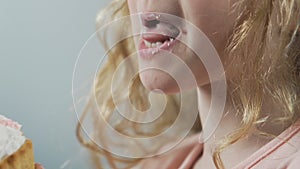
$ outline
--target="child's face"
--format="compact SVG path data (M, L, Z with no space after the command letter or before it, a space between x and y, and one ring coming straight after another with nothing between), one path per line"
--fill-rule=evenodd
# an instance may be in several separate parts
M195 32L191 31L185 24L176 24L163 15L156 15L155 12L160 13L164 13L179 17L193 24L207 36L220 55L220 59L224 62L225 56L223 52L229 35L232 31L235 17L230 10L233 4L233 2L229 0L164 0L160 1L156 0L128 0L128 4L131 15L132 14L140 13L142 22L137 23L133 22L133 27L137 27L142 28L141 32L148 32L148 34L144 33L136 43L136 48L144 51L139 53L139 63L140 69L164 65L167 67L172 67L173 72L170 74L181 72L183 66L180 64L173 64L163 63L162 58L168 55L165 51L171 52L175 58L177 55L192 71L196 78L198 85L201 86L210 83L207 71L197 55L195 55L191 48L199 46L202 41L195 37ZM169 93L180 92L172 75L161 70L155 69L148 69L145 71L140 72L140 77L144 85L151 90L156 89ZM160 36L156 34L166 34L169 36ZM182 40L190 44L184 45ZM180 40L176 40L177 37L179 39L180 35Z

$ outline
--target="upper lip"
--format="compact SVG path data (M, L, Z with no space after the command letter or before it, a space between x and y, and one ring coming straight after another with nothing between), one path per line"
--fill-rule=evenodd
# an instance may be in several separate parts
M172 24L170 20L167 19L169 18L164 16L166 15L159 13L143 13L142 15L141 13L141 18L143 26L142 38L145 40L149 42L163 42L169 39L176 39L179 35L181 31L176 25Z

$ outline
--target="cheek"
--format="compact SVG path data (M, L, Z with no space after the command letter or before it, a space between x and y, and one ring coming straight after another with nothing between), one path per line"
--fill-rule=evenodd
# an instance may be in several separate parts
M222 53L226 46L225 46L229 36L233 29L234 22L235 20L230 10L232 1L228 0L181 0L184 17L187 20L192 23L202 31L208 38L212 43L218 52ZM189 33L189 38L193 40L193 35Z
M203 32L211 34L218 32L222 30L227 27L229 20L230 7L229 6L229 0L184 0L186 1L182 2L182 6L184 13L184 17L195 25L203 31Z
M136 1L138 0L127 0L127 2L130 14L131 14L137 13L137 9L136 6L137 8Z

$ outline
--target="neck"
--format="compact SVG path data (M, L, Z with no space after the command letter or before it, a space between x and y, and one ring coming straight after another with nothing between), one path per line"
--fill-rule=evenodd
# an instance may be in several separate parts
M199 114L202 126L202 128L207 130L208 131L203 131L204 133L209 131L214 133L206 133L206 135L204 139L205 143L207 141L212 141L212 137L215 141L217 141L236 129L240 126L240 122L242 120L233 113L233 110L232 106L227 100L225 106L225 107L223 112L214 112L217 113L223 113L223 115L221 116L211 116L214 117L220 117L223 119L211 119L214 121L210 121L206 119L209 117L209 111L211 104L211 89L210 85L205 85L207 86L198 87L198 104ZM222 104L223 100L215 100L216 102ZM216 128L216 130L211 130L211 128ZM215 127L218 126L217 128Z
M205 85L207 86L198 87L198 102L199 114L203 130L202 133L206 133L205 136L211 136L208 138L204 138L204 151L203 156L211 157L205 159L210 159L212 164L212 158L213 148L226 136L227 136L241 127L241 117L237 116L236 111L230 101L227 101L221 121L215 119L211 122L212 121L206 121L207 117L212 115L208 114L211 103L211 90L210 85ZM250 134L247 138L243 139L232 145L227 147L221 155L222 160L226 168L231 168L247 158L256 151L272 139L268 138L262 137L254 134ZM218 126L214 132L210 134L206 132L207 128L209 132L211 132L210 128L217 126ZM276 130L269 132L276 135L283 130L277 131L278 127L276 125ZM271 110L274 113L279 111ZM223 100L215 100L220 102Z

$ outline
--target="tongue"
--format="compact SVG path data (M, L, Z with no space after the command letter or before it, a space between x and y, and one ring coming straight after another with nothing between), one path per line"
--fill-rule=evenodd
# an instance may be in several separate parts
M145 34L143 35L143 39L151 43L160 42L164 42L170 39L171 37L164 35L160 34L156 34L150 33L152 34Z

